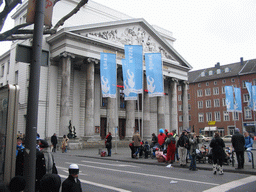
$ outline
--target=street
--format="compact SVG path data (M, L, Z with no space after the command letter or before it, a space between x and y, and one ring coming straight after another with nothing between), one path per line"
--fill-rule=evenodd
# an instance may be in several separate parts
M118 161L101 159L100 158L96 159L88 158L84 157L72 156L67 153L56 152L54 156L58 171L63 181L68 175L68 168L71 163L75 163L79 165L80 170L79 179L81 180L83 191L141 191L139 192L148 191L196 191L196 192L209 190L210 191L255 191L256 177L251 175L232 173L225 172L224 175L213 175L211 171L203 170L195 171L190 171L187 169L176 167L167 168L166 166L162 166L143 164L130 163Z

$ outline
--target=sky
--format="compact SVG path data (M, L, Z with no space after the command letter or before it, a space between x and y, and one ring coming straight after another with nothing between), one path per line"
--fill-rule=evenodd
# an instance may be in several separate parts
M170 0L95 0L93 1L107 6L135 18L144 18L149 24L158 26L172 32L173 36L176 40L173 46L178 52L193 68L193 70L197 70L214 66L218 62L222 65L239 62L241 56L245 60L256 59L256 0ZM4 42L0 42L0 55L5 52L7 47ZM6 26L2 32L9 28ZM10 19L7 23L13 23Z

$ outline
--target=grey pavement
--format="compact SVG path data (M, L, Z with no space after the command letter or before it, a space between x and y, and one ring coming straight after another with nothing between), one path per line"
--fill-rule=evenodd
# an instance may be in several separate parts
M150 157L147 159L143 158L139 158L137 159L131 158L131 151L129 147L120 147L116 149L116 147L112 148L112 154L109 158L108 156L102 157L100 155L100 151L107 151L106 148L87 148L79 150L68 150L67 155L72 155L97 159L108 160L112 160L124 162L143 164L148 164L162 166L167 166L168 164L160 162L158 162L156 158L152 159ZM235 162L233 167L232 164L228 165L223 165L224 172L229 172L247 174L256 175L256 167L252 169L252 162L248 162L248 158L246 152L245 155L245 162L244 169L238 169L240 170L235 169L237 166L237 162L235 157ZM197 168L201 170L207 170L211 171L212 169L212 164L207 163L209 162L203 163L198 163L197 161ZM179 168L183 169L185 168L180 167L179 162L175 162L171 165L174 167L179 167ZM254 163L255 165L256 151L252 151L253 153L254 159ZM189 166L190 162L188 162L186 166ZM59 150L58 153L62 153Z

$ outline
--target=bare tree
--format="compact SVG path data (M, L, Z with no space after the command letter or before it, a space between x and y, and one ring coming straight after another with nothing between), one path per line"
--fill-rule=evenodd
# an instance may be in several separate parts
M8 41L25 39L32 38L34 30L32 29L22 29L25 27L31 25L31 23L25 23L16 26L9 30L3 33L0 33L0 41ZM43 34L54 34L56 33L58 28L63 25L66 20L67 20L79 11L81 7L85 5L88 1L89 0L81 0L74 9L58 21L55 26L51 27L45 27L44 30ZM5 0L5 6L3 10L0 14L0 31L1 31L4 25L6 19L8 15L21 1L19 0L13 0L10 4L9 1L11 0ZM61 0L54 0L54 5L59 1Z

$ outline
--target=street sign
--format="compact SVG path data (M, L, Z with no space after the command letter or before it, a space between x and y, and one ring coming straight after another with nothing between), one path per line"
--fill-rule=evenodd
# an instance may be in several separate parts
M215 125L216 123L216 121L208 121L208 125Z

